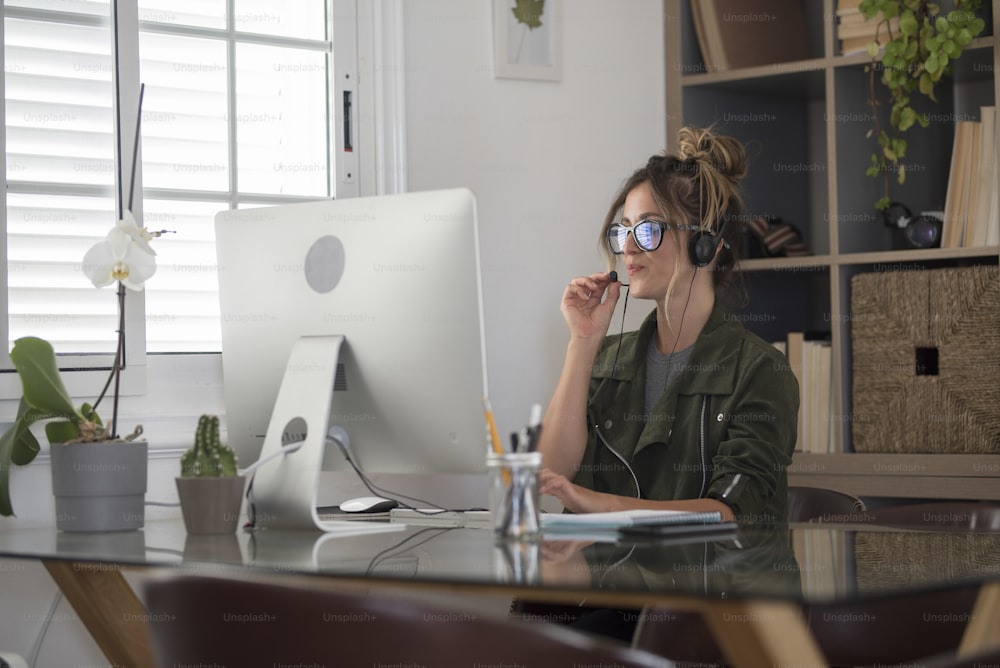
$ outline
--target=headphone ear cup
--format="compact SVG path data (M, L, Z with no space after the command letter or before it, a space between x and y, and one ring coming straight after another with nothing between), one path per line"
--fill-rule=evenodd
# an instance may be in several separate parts
M688 247L690 260L697 267L704 267L711 263L715 256L718 243L718 238L710 232L705 230L700 230L693 233L690 238Z

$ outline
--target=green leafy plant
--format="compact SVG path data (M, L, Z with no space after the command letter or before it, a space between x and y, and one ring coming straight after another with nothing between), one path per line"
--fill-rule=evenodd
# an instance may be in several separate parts
M221 442L219 426L220 422L218 416L202 415L199 419L196 431L194 444L181 456L181 476L186 477L232 477L237 475L237 457L234 451L227 445Z
M906 176L902 158L906 155L908 144L903 135L915 125L927 128L930 119L912 105L913 95L920 94L936 103L935 87L943 77L950 76L953 62L961 56L964 49L985 29L985 21L974 14L981 8L982 0L954 0L954 9L943 14L938 4L924 0L863 0L859 8L867 20L878 19L877 40L870 43L868 49L873 61L865 70L870 74L869 98L874 120L869 135L877 138L879 149L873 153L866 175L884 179L884 196L876 202L876 208L882 210L889 206L890 171L896 170L898 184L904 184ZM880 118L877 82L881 83L889 92L888 129L883 128ZM884 41L879 61L880 41Z
M39 442L29 428L36 422L46 420L45 433L50 443L67 444L111 440L110 434L96 411L96 404L83 403L79 408L75 407L62 381L52 346L45 340L34 337L23 337L15 342L10 355L21 380L23 392L14 424L0 438L0 515L7 516L14 515L9 493L9 473L12 465L25 465L34 460L40 450ZM138 426L135 431L123 440L131 441L142 434L142 427Z

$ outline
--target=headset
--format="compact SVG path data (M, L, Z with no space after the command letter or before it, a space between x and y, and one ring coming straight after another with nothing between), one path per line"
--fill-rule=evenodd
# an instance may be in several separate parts
M888 227L904 230L907 240L913 247L920 248L936 247L940 245L943 220L943 212L937 211L927 211L915 216L905 204L893 201L883 212L883 220Z
M723 236L730 221L729 213L723 215L721 224L717 233L713 233L709 230L699 230L691 234L688 244L688 253L691 263L697 268L706 267L714 260L719 248L720 241L726 248L730 247Z

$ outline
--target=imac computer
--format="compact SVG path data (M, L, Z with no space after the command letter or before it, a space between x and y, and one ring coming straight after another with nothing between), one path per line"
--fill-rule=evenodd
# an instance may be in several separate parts
M244 465L271 457L254 471L251 491L257 519L265 527L322 529L316 507L320 470L352 470L340 448L326 442L329 429L337 426L363 473L475 473L485 471L487 444L482 402L487 392L480 258L475 196L465 188L222 211L216 217L227 438Z

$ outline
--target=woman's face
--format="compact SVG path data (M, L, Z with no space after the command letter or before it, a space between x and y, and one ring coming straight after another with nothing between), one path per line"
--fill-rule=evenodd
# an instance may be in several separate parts
M636 298L649 299L663 302L676 268L680 265L681 271L692 268L684 252L679 250L675 241L674 230L664 230L662 244L654 251L643 251L635 244L634 235L629 234L624 247L623 261L630 285L630 295ZM648 183L644 182L634 188L627 194L622 213L622 224L630 227L643 220L651 220L669 223L657 206Z

